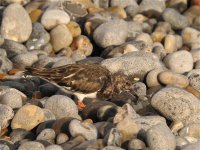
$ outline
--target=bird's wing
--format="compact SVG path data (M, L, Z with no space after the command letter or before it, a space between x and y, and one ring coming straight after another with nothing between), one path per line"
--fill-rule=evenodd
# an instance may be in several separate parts
M55 68L48 69L44 68L34 68L30 67L26 68L26 74L38 76L55 82L59 85L69 87L70 90L74 92L91 93L101 90L110 79L110 72L105 68L97 64L69 64L71 65L67 65Z

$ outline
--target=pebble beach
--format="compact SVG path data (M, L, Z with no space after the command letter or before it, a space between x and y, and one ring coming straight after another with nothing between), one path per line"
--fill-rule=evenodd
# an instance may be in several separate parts
M200 150L200 0L0 0L0 150ZM49 81L36 76L25 76L24 72L26 67L45 68L54 68L70 64L90 64L92 63L98 64L106 68L112 73L120 72L132 78L134 82L132 86L134 93L123 92L116 96L106 100L95 98L86 98L82 101L87 105L83 110L78 109L75 96L66 92L63 88Z

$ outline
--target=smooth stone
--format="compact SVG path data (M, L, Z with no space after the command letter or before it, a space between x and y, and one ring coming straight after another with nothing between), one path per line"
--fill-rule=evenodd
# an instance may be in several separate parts
M32 22L33 23L38 22L43 12L41 9L36 9L32 11L29 13L30 18Z
M186 17L182 15L176 10L172 8L168 8L163 12L162 16L165 21L170 23L173 29L178 30L180 30L186 28L188 25L189 27L189 22Z
M200 141L198 141L198 142L190 144L187 145L182 148L181 150L196 150L194 149L198 150L200 146Z
M0 113L1 111L0 116L0 130L5 128L9 126L10 122L10 121L14 116L14 112L11 107L3 104L0 104Z
M98 26L95 30L93 34L93 38L96 44L101 47L104 48L108 47L109 46L115 45L119 45L125 42L128 33L127 26L127 22L126 22L122 20L110 20Z
M16 129L19 128L24 129L28 131L32 130L32 129L42 122L45 121L45 118L43 110L39 107L34 105L25 105L19 109L15 115L11 123L11 127L12 129Z
M103 146L103 142L102 139L98 139L100 140L93 140L85 141L77 146L76 146L71 150L77 150L84 149L82 150L91 149L96 149L94 150L98 149L102 149L104 145Z
M174 35L168 34L165 38L164 43L164 47L166 51L166 53L172 53L176 51L177 51L177 45L176 36Z
M125 149L115 146L107 146L102 149L103 150L125 150Z
M38 57L37 54L34 54L30 52L26 52L26 53L19 54L13 58L12 59L13 62L15 67L22 69L23 69L27 66L31 66L36 62L38 61Z
M125 6L125 10L128 16L133 17L137 14L138 14L139 10L139 5L136 3L138 2L132 1L133 4L132 5L128 5L126 8Z
M195 69L200 69L200 60L199 60L195 62L194 70Z
M56 144L60 144L59 145L64 143L68 141L69 139L68 135L64 133L59 133L56 137Z
M31 1L29 0L4 0L0 3L2 3L2 5L8 5L13 3L17 3L23 5L27 4L27 3Z
M46 96L49 97L53 95L56 95L54 94L58 91L58 87L57 87L54 85L50 83L45 83L47 84L43 84L39 86L39 90L41 93L43 98L44 97Z
M55 131L52 129L47 128L43 130L42 130L36 138L36 140L44 140L50 142L54 142L54 141L56 137Z
M11 92L6 92L6 93L0 96L0 103L11 107L13 109L22 107L22 104L23 100L20 94L14 91L9 91Z
M146 33L140 33L136 38L135 40L138 41L142 41L148 45L148 46L152 46L153 44L153 43L152 39L150 35Z
M180 121L185 125L195 122L199 122L199 118L197 117L200 112L200 102L197 97L196 97L192 94L182 89L175 87L166 87L156 92L158 93L155 93L151 100L151 104L153 108L154 108L162 114L163 116L172 121Z
M93 46L88 37L83 35L80 35L74 38L72 43L70 47L73 49L71 50L77 50L82 51L85 55L86 56L92 55L91 54L93 51Z
M47 150L63 150L63 148L61 146L57 145L52 145L48 146L44 149Z
M187 9L188 1L186 0L171 0L167 1L167 6L171 8L173 8L179 11L180 12L182 12L186 10Z
M11 87L7 88L1 88L1 85L0 88L0 95L2 95L8 92L12 92L16 93L20 95L23 101L27 100L27 96L23 93L15 88L9 88Z
M0 60L1 64L0 69L0 73L6 73L13 68L13 63L7 58L7 54L5 50L0 48Z
M122 135L116 128L112 128L104 138L104 143L105 141L106 145L111 146L117 146L121 147L122 141Z
M193 49L189 52L192 54L193 60L195 62L199 61L200 59L200 49Z
M164 62L166 66L167 67L171 70L177 73L181 73L180 74L191 71L193 68L193 59L191 53L185 50L182 50L175 52L168 55L164 58Z
M79 24L74 21L70 21L67 25L67 27L71 33L73 37L77 37L77 36L81 35L81 29L79 25Z
M74 61L80 61L86 59L86 56L82 51L76 50L75 51L74 50L72 54L71 57Z
M179 135L182 137L186 137L187 136L196 138L200 138L200 124L198 123L192 123L194 124L190 124L186 126L179 131Z
M191 86L195 89L200 92L199 80L200 78L200 69L194 69L190 71L187 75L187 76L189 80L190 86Z
M159 82L165 85L173 85L178 87L183 88L187 87L189 85L189 81L187 77L184 75L172 72L173 71L162 71L162 72L158 74L158 78Z
M110 3L111 8L113 6L120 6L125 8L126 7L130 5L133 5L134 3L134 1L130 0L122 0L124 1L118 0L111 0Z
M52 120L56 120L56 117L55 116L51 111L47 109L43 109L43 110L45 117L45 121Z
M148 87L150 87L159 86L160 84L158 80L158 74L162 72L163 70L164 72L164 68L157 68L159 69L154 69L149 72L146 77L146 83Z
M19 4L15 3L14 3L12 4L11 4L7 7L6 8L3 13L3 17L1 27L1 35L6 39L12 40L18 42L25 42L29 37L31 33L32 29L32 25L31 20L28 14L24 8ZM9 23L12 22L12 24Z
M191 47L191 49L196 49L200 48L200 44L199 40L200 40L199 36L200 32L199 31L195 29L190 27L185 27L187 28L183 29L181 35L183 40L183 44L187 45Z
M12 58L12 57L17 55L18 54L24 53L27 52L27 48L22 44L11 40L5 40L5 41L1 47L6 50L8 58Z
M13 142L7 140L1 139L0 141L0 145L5 145L9 147L9 150L15 150L16 148L17 147L13 144L15 143L11 143Z
M10 136L10 140L14 143L19 142L26 139L29 140L34 140L36 136L31 132L29 131L24 130L26 129L19 129L21 128L17 129L12 130L12 131L9 136Z
M52 66L52 68L54 68L66 65L70 64L74 64L75 62L73 59L69 58L65 58L61 59L55 62Z
M84 136L82 137L86 138L86 140L90 140L97 139L97 130L95 126L86 120L82 122L76 119L75 119L71 121L69 125L69 130L72 137L75 137L79 135Z
M164 1L156 0L152 1L146 0L142 0L142 1L139 6L140 6L140 12L143 14L148 15L146 16L156 17L162 14L165 9L166 8L165 3Z
M139 51L137 52L131 52L123 55L123 56L116 58L112 58L104 60L101 63L102 66L104 66L113 73L120 71L128 75L132 75L141 79L151 70L156 68L160 68L164 65L159 61L159 58L154 54L147 52Z
M10 149L7 145L1 144L0 145L0 149L3 150L10 150Z
M127 22L128 28L127 26L128 30L128 36L126 37L131 38L135 38L138 34L142 33L143 29L142 27L142 23L134 21L129 21Z
M152 52L157 55L160 60L164 60L163 59L167 54L163 46L162 45L161 46L159 42L157 46L156 43L158 42L155 42L152 49Z
M178 136L176 136L176 147L179 148L180 148L185 145L189 144L189 143L185 138Z
M57 52L61 50L61 49L69 46L72 42L73 38L71 33L68 28L64 25L59 25L57 26L51 30L50 34L51 38L51 43L53 47L55 52Z
M172 133L170 129L169 130L168 126L162 124L158 124L154 126L148 130L146 135L147 137L147 142L149 146L150 149L153 150L174 150L176 148L176 144L175 137Z
M70 20L70 17L69 16L65 11L57 9L50 9L46 10L43 14L41 18L41 24L48 30L49 30L57 26L57 25L64 24L68 24Z
M27 42L26 41L26 46L28 49L29 50L41 49L48 43L50 39L50 35L49 34L40 23L37 22L33 24L33 29L31 34Z
M166 35L166 33L162 32L155 31L155 33L154 31L151 35L151 39L152 37L153 42L162 42Z
M123 19L127 18L127 15L123 7L119 6L113 6L108 8L107 7L106 11L111 14L115 14L115 15L119 17L117 18Z
M79 120L80 116L78 114L78 109L76 105L73 100L66 96L60 95L55 95L48 98L48 99L45 103L45 108L48 109L55 115L56 119L59 119L65 117L71 117L78 118Z
M130 142L128 144L128 150L136 150L145 149L146 147L145 143L142 141L138 139L134 139L130 140Z
M23 143L19 146L18 150L45 150L45 147L43 146L44 145L38 142L32 141L28 141Z

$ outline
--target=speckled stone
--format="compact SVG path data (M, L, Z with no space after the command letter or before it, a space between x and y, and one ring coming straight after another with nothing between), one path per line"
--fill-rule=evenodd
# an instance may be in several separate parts
M11 107L10 107L6 105L0 104L0 113L1 111L0 116L0 129L3 129L9 126L10 121L14 116L14 112Z
M128 145L128 150L134 150L145 149L146 147L144 142L138 139L134 139L130 140L130 141Z
M50 29L54 28L56 26L61 24L65 24L69 23L70 19L69 15L64 11L63 10L55 9L48 9L50 10L46 10L43 14L41 18L41 22L44 27L49 30Z
M32 141L28 141L23 143L19 146L18 150L45 150L45 147L43 146L44 145L38 142Z
M140 51L136 52L131 52L126 54L121 57L116 58L112 58L104 60L100 63L113 73L119 71L120 71L128 75L132 75L136 77L138 77L142 79L147 73L148 72L153 69L162 67L163 65L159 60L159 58L154 54L147 52Z
M186 72L190 72L188 71L192 70L193 66L193 59L191 53L185 50L182 50L175 52L168 55L164 58L164 62L167 67L171 70L177 73L181 73L181 74Z
M7 73L7 71L11 70L13 67L13 65L11 61L7 58L7 54L5 50L0 48L0 60L1 64L0 69L0 73Z
M76 105L73 100L66 96L59 95L55 95L48 98L48 99L45 103L45 108L49 109L55 116L57 120L58 119L65 117L69 117L80 118L78 114L78 109Z
M198 138L200 137L200 124L198 123L192 123L194 124L190 124L186 126L179 131L179 135L182 137L186 137L187 136L191 137Z
M176 148L176 144L175 137L172 133L170 129L169 129L167 125L159 124L154 126L148 130L146 135L147 137L147 142L149 146L150 149L153 150L174 150Z
M40 123L46 120L45 119L44 113L40 107L33 105L25 105L19 109L15 115L11 123L11 128L13 129L15 129L19 128L24 129L28 131L32 129L38 125Z
M179 12L172 8L169 8L165 9L165 10L162 15L164 20L167 22L169 22L172 26L173 29L183 29L187 27L188 25L189 27L189 22L186 17L180 14Z
M200 91L199 80L200 82L200 69L195 69L191 70L190 72L188 72L187 76L189 80L190 86L191 86L195 89L199 91Z
M114 45L119 45L125 42L128 32L127 27L127 23L125 21L121 20L111 20L102 24L96 28L93 34L94 42L95 40L96 44L103 48Z
M186 125L187 124L194 122L200 122L200 118L198 116L200 113L200 101L192 94L182 89L175 87L167 87L160 90L155 94L154 95L151 100L151 105L157 110L164 116L168 119L174 121L182 121L182 123Z
M4 38L7 39L19 42L25 42L29 37L31 33L32 29L32 25L31 20L27 12L26 11L20 4L14 3L15 4L11 4L7 7L6 8L3 13L3 17L1 27L1 33ZM12 24L9 23L12 22Z
M56 139L56 135L54 130L53 129L49 129L47 128L43 130L42 130L37 137L36 140L44 140L50 142L52 142L53 144L55 137Z

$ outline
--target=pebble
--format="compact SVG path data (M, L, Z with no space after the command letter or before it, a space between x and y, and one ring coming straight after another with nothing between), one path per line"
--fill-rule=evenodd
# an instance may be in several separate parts
M113 146L107 146L102 149L103 150L126 150L121 148L120 147L114 146Z
M145 143L142 141L138 139L134 139L130 140L130 142L128 144L128 150L134 150L145 149L146 147Z
M0 104L0 113L1 111L0 116L0 129L3 129L9 126L10 120L13 119L14 115L14 112L11 107L3 104Z
M180 74L191 71L193 68L193 59L191 53L185 50L182 50L175 52L168 55L164 58L164 62L167 67L168 68L173 71L177 73L181 73Z
M166 8L162 15L162 16L165 21L170 23L173 29L178 30L186 28L188 25L189 27L189 22L186 17L182 15L176 10L172 8Z
M66 65L70 64L74 64L75 62L73 59L64 57L64 58L57 61L52 65L52 68L56 68L57 67Z
M169 0L167 3L168 7L173 8L179 11L180 12L182 12L187 9L188 1L186 0Z
M198 149L199 149L200 145L200 141L198 141L198 142L190 144L187 145L182 148L182 150L190 150L195 149L193 150Z
M11 128L14 129L15 129L19 128L24 129L28 131L32 130L32 129L42 122L45 121L45 118L43 110L39 107L34 105L25 105L19 109L12 120L11 124Z
M51 9L49 10L50 9L46 10L43 14L41 18L41 23L45 28L45 29L49 30L52 29L58 25L63 24L68 24L70 22L70 18L68 14L65 11L57 9Z
M113 73L116 72L120 71L128 75L134 75L142 79L149 71L153 69L162 67L163 66L156 55L148 52L138 51L139 52L134 52L128 53L122 56L122 57L106 59L101 62L101 65L104 66Z
M80 61L86 59L86 56L82 51L76 50L72 53L71 58L75 61Z
M200 106L199 108L200 103L198 99L195 96L188 92L182 89L175 87L166 87L160 90L155 94L154 95L151 100L151 105L157 110L164 116L168 119L172 121L182 121L184 125L194 122L199 122L199 120L196 115L198 115L200 111L199 110Z
M198 91L200 91L199 81L200 75L200 69L195 69L191 70L190 72L188 72L187 76L189 80L190 86L191 86Z
M45 147L43 146L44 145L38 142L32 141L28 141L23 143L19 146L18 150L45 150Z
M185 145L189 144L189 143L186 139L179 136L176 136L176 147L179 148L180 148Z
M7 145L1 144L0 145L0 149L3 150L10 150L10 149Z
M43 130L42 130L37 137L36 140L42 140L47 141L51 143L53 143L56 136L55 131L53 129L49 129L47 128Z
M37 22L33 24L33 27L32 32L27 42L26 41L26 46L28 49L29 50L35 50L35 49L39 50L43 48L49 41L50 40L50 36L49 34L40 23Z
M112 128L109 133L105 136L104 140L106 144L106 145L111 146L117 146L121 147L122 141L122 136L120 132L115 128Z
M73 38L71 33L67 27L65 26L67 25L59 25L57 26L51 30L50 34L51 38L51 43L55 52L59 52L62 48L65 48L69 46L72 42Z
M48 146L44 149L47 150L63 150L63 148L61 146L57 145L52 145Z
M189 52L192 54L193 60L194 62L198 62L196 61L200 60L200 49L193 49Z
M169 35L165 36L164 45L164 47L166 51L166 53L172 53L176 51L177 51L178 47L177 48L177 43L176 36L174 35L167 34Z
M168 126L161 124L157 124L159 125L156 125L149 129L146 134L147 134L147 142L149 146L150 149L153 150L174 150L176 146L175 136L173 135L171 131L168 127ZM160 142L157 142L158 141Z
M178 87L183 88L187 87L189 85L189 81L187 77L184 75L180 75L182 74L175 73L171 71L162 71L162 72L158 74L158 78L159 82L165 85L173 85Z
M59 119L65 117L69 117L78 118L79 120L80 116L78 114L78 110L76 105L73 101L73 100L66 96L59 95L56 95L49 97L45 103L45 108L48 109L55 115L56 119Z
M64 133L59 133L56 138L56 144L62 144L68 141L69 139L68 135Z
M0 49L0 60L1 64L0 69L0 73L6 73L13 68L13 65L11 61L7 58L7 54L5 50L4 49Z
M200 60L199 60L195 62L194 69L200 69Z
M159 86L160 84L160 82L158 80L158 74L164 71L164 68L157 68L159 69L154 69L149 72L146 77L146 83L148 86L149 87Z
M8 92L7 92L4 94L0 96L0 103L11 107L13 109L22 107L22 104L23 100L21 96L21 95L14 91L10 91Z
M192 123L194 124L190 124L186 126L179 131L179 135L182 137L186 137L187 136L191 137L198 138L200 137L200 131L199 133L200 124L198 123Z
M19 4L15 3L14 3L12 4L11 4L4 10L3 15L1 27L1 35L6 39L12 40L18 42L25 42L29 37L31 33L32 29L32 25L31 20L28 14L24 8ZM9 23L12 22L12 24Z
M71 121L69 125L69 130L72 137L75 137L79 135L84 136L82 137L86 138L86 140L90 140L97 139L97 130L95 126L86 120L82 122L76 119L75 119Z
M115 45L119 45L125 42L128 32L127 27L127 23L125 21L121 20L111 20L102 24L96 28L93 34L93 38L97 45L99 45L101 47L105 48L109 46Z
M73 37L77 37L77 36L81 35L81 29L79 25L79 24L74 21L70 21L67 25L67 27L71 33Z
M153 2L148 0L144 0L140 3L139 7L140 5L140 11L141 13L151 17L151 16L155 16L157 17L162 14L162 13L165 9L166 8L165 3L166 2L157 0Z

